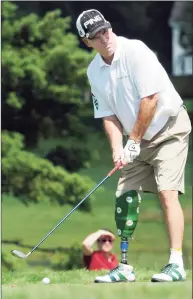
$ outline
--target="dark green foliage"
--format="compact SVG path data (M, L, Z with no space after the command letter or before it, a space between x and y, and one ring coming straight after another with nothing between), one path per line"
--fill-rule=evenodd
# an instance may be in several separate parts
M46 159L50 160L54 165L60 165L62 166L69 171L74 172L78 170L87 166L88 161L92 160L91 159L91 152L89 148L79 142L78 144L72 144L71 146L65 145L67 146L58 146L52 151L47 154Z
M83 262L82 248L80 247L78 246L80 245L76 245L72 247L71 247L68 254L68 260L66 264L65 263L65 268L69 270L73 269L77 269L82 268L84 267Z
M74 246L68 248L67 252L68 260L66 261L64 261L64 254L59 252L54 254L54 256L51 261L51 268L54 270L68 270L84 268L83 267L82 250L80 246L80 245L75 244Z
M38 157L34 154L23 150L22 136L18 133L12 133L4 132L2 135L2 191L6 193L12 193L17 196L21 197L26 204L32 202L37 203L41 201L49 200L51 202L56 202L61 205L68 203L74 205L78 203L90 190L92 186L92 183L90 179L86 177L82 177L77 174L70 174L61 167L55 167L52 163L45 159ZM90 201L86 201L80 206L85 210L90 210Z
M2 150L2 192L12 193L20 198L26 203L48 200L62 204L69 203L74 205L80 201L90 189L91 181L86 178L82 178L77 174L70 174L62 167L56 167L50 162L26 150L24 143L27 148L33 148L37 143L39 138L63 137L65 131L65 140L72 136L82 140L88 131L83 122L91 116L85 111L90 109L89 104L84 104L84 95L88 88L86 73L86 68L91 58L91 54L79 48L78 38L70 32L70 18L62 18L59 10L49 12L42 17L32 14L18 18L17 6L9 2L2 2L2 9L2 127L3 131L2 138L3 143ZM90 156L87 148L87 157L78 157L78 161L74 161L75 168L83 166ZM91 209L87 201L81 207L87 210ZM77 157L66 156L67 161L71 161ZM84 115L82 121L80 115Z
M61 205L68 203L73 207L81 201L92 188L92 182L89 178L68 172L61 166L56 166L48 160L38 156L28 150L34 150L41 139L65 139L68 144L69 137L82 142L81 152L79 156L73 147L72 153L68 148L66 159L70 161L69 167L73 170L86 165L90 156L88 148L83 149L85 137L92 129L92 105L87 95L89 90L86 74L86 69L94 54L79 48L79 40L71 31L69 17L62 18L60 10L48 12L42 17L33 13L26 16L18 11L16 5L9 1L3 1L2 6L2 124L2 193L12 194L26 205L43 201L47 201ZM3 268L14 269L14 265L8 252L2 254ZM90 201L86 200L79 208L87 212L91 210Z
M83 138L89 130L84 124L85 120L80 117L83 111L92 109L91 104L84 101L85 93L89 90L86 74L86 69L93 55L85 50L79 48L79 42L76 36L70 32L70 17L62 18L59 10L49 12L42 18L34 14L30 14L17 19L16 6L12 3L3 1L2 6L2 108L4 112L2 115L2 128L12 131L18 131L24 135L27 145L34 146L40 136L49 137L61 137L64 129L67 136L76 136ZM87 113L87 118L92 119L89 113Z
M4 250L3 249L1 256L1 265L5 271L5 269L8 270L13 270L14 268L14 263L12 262L11 255Z
M74 244L74 245L68 248L59 248L62 250L55 250L53 254L49 248L44 256L44 260L42 261L42 265L44 261L46 266L56 271L62 271L66 270L79 269L84 267L83 262L82 250L79 244ZM13 271L17 269L17 259L12 257L11 253L3 248L2 251L1 259L2 263L2 266L4 270ZM33 265L33 261L27 260L21 262L26 263L29 265ZM41 261L37 262L37 263L41 264Z

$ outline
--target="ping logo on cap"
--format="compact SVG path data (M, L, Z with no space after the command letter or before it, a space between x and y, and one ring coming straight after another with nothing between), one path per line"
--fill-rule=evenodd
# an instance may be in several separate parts
M96 16L95 17L88 20L84 23L84 27L87 28L87 25L90 25L88 24L92 25L97 22L102 21L102 18L98 15Z
M104 16L98 11L94 9L90 9L92 10L83 11L79 16L76 22L76 26L80 37L93 38L94 35L99 31L106 28L111 28L111 24L105 20Z

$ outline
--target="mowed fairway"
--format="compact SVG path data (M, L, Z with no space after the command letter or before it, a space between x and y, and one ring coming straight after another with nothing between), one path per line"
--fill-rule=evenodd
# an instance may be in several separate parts
M187 299L192 298L192 176L192 151L190 147L188 162L186 168L186 194L180 200L184 209L185 221L184 248L184 260L187 271L187 281L174 283L150 283L151 276L162 268L168 260L169 250L167 236L159 203L156 197L151 195L144 195L140 209L140 219L134 235L134 240L130 242L128 258L129 263L134 266L136 277L136 283L100 284L93 284L95 276L106 272L90 272L83 269L66 271L53 271L52 262L55 258L55 253L46 252L39 250L35 251L26 261L10 256L10 261L15 265L16 271L2 270L2 298L17 299L34 299L87 298L91 299L100 298L108 298L113 299L117 298L156 299ZM48 203L44 203L27 207L13 198L4 196L2 203L2 250L9 255L11 249L17 249L26 253L44 237L70 210L72 206L53 206ZM96 193L92 201L92 213L83 213L78 209L41 245L40 249L62 248L75 247L80 247L83 239L88 234L102 227L110 227L116 234L116 229L114 221L114 195L118 174L114 174ZM89 169L81 170L82 174L91 177L96 184L101 181L112 167L111 159L106 141L97 139L91 141L94 147L99 149L101 155L100 160ZM42 285L41 280L45 277L50 277L51 285ZM114 252L119 256L119 238L115 242ZM14 241L19 241L22 246L14 245ZM66 261L66 254L62 258Z
M188 271L189 280L184 282L158 284L149 282L149 278L153 271L148 270L136 269L138 274L138 280L134 283L101 284L94 284L93 281L96 273L83 270L77 270L60 273L46 272L37 273L33 272L27 273L21 273L10 277L10 282L2 286L2 291L3 299L50 299L54 298L58 299L69 298L74 298L85 299L83 298L96 299L107 298L116 299L121 297L143 299L151 299L149 298L161 299L165 298L170 299L180 299L182 298L187 299L192 298L192 283L190 279L190 272ZM44 285L39 280L46 275L49 275L52 284Z

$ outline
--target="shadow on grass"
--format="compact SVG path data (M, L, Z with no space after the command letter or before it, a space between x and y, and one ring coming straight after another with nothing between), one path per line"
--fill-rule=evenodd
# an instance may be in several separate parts
M68 248L61 247L49 248L36 248L37 252L43 252L48 254L44 256L40 259L34 260L27 260L27 264L32 267L38 266L42 266L47 267L53 270L59 271L66 270L78 269L83 268L82 255L82 250L79 245L75 244L74 245ZM17 240L2 240L2 244L11 245L9 244L16 245L21 248L27 248L31 249L31 246L26 244L22 244L21 241ZM6 257L2 256L2 263L3 267L9 270L14 270L14 267L12 263L7 261ZM67 262L65 258L64 260L64 255L67 255Z

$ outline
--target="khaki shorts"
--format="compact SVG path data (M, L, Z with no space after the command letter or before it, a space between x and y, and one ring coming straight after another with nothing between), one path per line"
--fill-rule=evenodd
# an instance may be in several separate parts
M121 170L122 174L118 182L117 190L119 195L127 191L134 190L146 192L157 193L163 190L176 190L184 194L184 171L188 152L189 134L191 131L191 123L186 109L182 106L178 115L174 117L170 117L168 121L161 131L153 137L151 141L142 140L141 145L141 153L134 161L126 166Z

